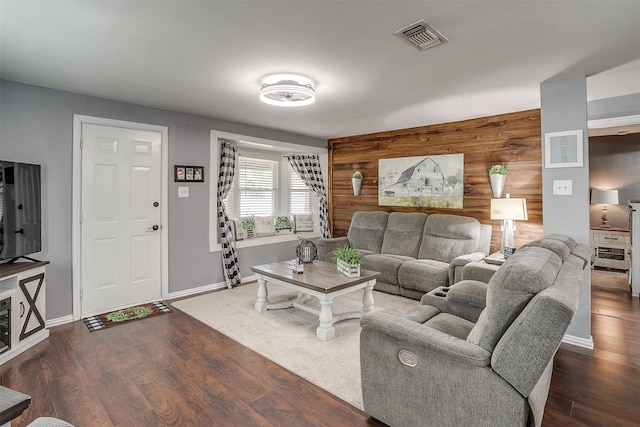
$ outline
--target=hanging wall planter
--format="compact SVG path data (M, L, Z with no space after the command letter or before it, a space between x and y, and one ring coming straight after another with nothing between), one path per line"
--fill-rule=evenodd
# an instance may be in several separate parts
M501 165L493 165L489 170L489 174L490 182L494 198L501 198L504 190L508 169L506 166Z
M363 177L362 173L358 171L355 171L352 175L352 182L353 192L356 196L360 195Z

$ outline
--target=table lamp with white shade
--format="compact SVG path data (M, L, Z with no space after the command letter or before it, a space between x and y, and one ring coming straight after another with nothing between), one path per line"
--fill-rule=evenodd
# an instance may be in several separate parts
M526 199L522 198L508 198L491 199L490 220L502 220L502 231L501 252L506 259L515 249L515 239L514 235L515 229L515 220L528 220L526 203Z
M600 227L609 228L610 226L608 222L607 209L607 205L619 203L618 190L613 190L605 189L599 190L593 189L591 196L591 204L602 204L602 222Z

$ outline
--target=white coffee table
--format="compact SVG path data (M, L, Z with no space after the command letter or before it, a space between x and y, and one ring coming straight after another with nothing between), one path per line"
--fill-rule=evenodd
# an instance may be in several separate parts
M333 339L335 335L334 323L348 319L360 318L363 314L372 311L374 307L373 294L373 288L380 273L361 269L360 277L348 277L337 271L335 264L319 261L304 265L304 273L294 273L295 260L280 262L250 267L256 274L258 283L257 300L255 304L256 311L263 312L270 310L294 307L318 315L320 323L315 333L320 340L327 341ZM364 288L362 311L335 314L332 311L332 302L335 297L355 291ZM298 298L293 300L275 304L270 304L268 300L267 282L273 283L298 291ZM320 310L303 303L310 296L318 298L320 305Z

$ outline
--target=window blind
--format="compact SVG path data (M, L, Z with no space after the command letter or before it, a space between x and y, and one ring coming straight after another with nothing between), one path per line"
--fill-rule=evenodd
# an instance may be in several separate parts
M238 164L238 183L240 195L239 212L239 217L251 215L262 216L276 215L278 203L278 169L279 165L277 161L240 156Z
M290 178L290 214L309 214L312 212L311 199L311 192L297 173L291 169Z

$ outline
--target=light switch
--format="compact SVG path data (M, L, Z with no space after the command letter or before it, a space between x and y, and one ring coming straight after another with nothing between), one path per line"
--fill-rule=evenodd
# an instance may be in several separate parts
M572 180L554 180L553 183L553 195L572 195Z
M189 187L178 187L178 197L181 198L185 197L189 197Z

